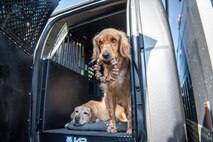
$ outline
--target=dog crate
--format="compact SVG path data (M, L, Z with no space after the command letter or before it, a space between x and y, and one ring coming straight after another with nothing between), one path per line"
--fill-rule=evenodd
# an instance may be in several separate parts
M99 87L101 82L95 79L93 66L95 65L91 61L93 47L92 42L93 37L104 28L112 27L126 32L126 1L118 1L111 3L100 3L100 10L89 10L86 12L81 12L77 14L70 15L57 21L49 32L49 35L44 46L43 54L42 55L39 69L42 75L42 79L39 81L42 89L40 92L39 118L39 141L44 142L69 141L102 141L106 142L119 141L134 141L135 137L135 132L131 135L126 134L126 130L115 133L108 133L106 129L97 131L96 128L90 130L82 128L81 130L73 130L65 128L65 124L70 122L70 115L74 110L75 107L83 104L91 100L96 100L100 101L103 95Z

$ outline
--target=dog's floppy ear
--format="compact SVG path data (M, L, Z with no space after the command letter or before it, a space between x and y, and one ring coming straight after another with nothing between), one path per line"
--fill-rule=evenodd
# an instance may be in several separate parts
M97 113L93 110L91 108L91 117L90 121L93 122L95 122L98 117L97 118Z
M97 34L93 39L93 54L91 59L93 60L90 62L94 62L97 58L98 59L100 52L98 45L98 40L97 42L98 36Z
M98 111L96 107L93 102L94 101L90 101L89 103L88 101L87 107L90 108L91 115L90 120L90 122L95 122L98 117Z
M130 45L128 41L127 37L125 33L121 31L119 31L120 37L120 46L119 51L121 55L122 56L126 58L130 58L128 59L132 58L130 56Z
M71 114L70 116L71 120L73 120L75 116L75 108L74 110Z

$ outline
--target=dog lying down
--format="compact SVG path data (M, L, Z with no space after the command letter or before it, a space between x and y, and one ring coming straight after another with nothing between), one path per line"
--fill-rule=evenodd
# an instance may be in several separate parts
M104 101L96 101L92 100L82 105L75 107L74 111L72 112L70 116L71 118L71 122L66 124L65 127L69 129L73 129L80 130L78 129L89 130L103 130L105 131L107 127L107 122L109 119L109 115L105 105ZM119 105L117 105L115 114L116 116L116 121L121 122L127 122L127 120L123 107L122 107ZM127 123L118 123L118 129L125 131L125 130L127 127Z

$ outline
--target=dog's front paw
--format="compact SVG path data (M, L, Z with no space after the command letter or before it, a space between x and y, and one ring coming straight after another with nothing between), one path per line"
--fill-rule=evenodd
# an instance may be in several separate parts
M109 133L116 133L117 132L117 128L114 126L108 126L107 131Z
M70 123L67 123L63 126L66 128L68 128L69 124Z
M109 120L108 129L107 127L107 132L112 133L116 133L117 132L116 123L116 122L111 120L110 122Z
M128 128L126 132L128 134L132 134L132 128Z

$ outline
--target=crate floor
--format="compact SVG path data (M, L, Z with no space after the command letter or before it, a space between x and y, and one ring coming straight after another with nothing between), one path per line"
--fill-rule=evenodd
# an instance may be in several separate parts
M62 129L58 129L46 130L41 133L40 138L40 142L78 142L82 141L87 142L134 142L134 137L131 135L129 135L124 132L113 133L109 133L104 131L82 131L70 130L63 128Z

